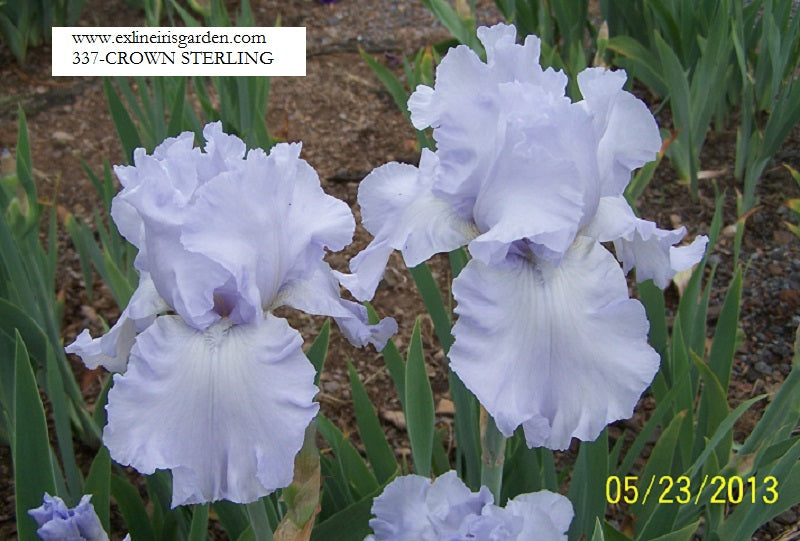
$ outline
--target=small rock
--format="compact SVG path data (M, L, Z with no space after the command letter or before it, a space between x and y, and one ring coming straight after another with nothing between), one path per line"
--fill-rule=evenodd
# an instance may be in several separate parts
M57 144L66 146L74 140L74 136L66 132L62 131L52 131L52 137L55 143Z
M759 361L755 364L754 369L764 375L772 375L773 370L765 361Z
M770 263L767 267L770 273L774 275L775 276L779 276L783 274L784 274L784 269L779 265L775 263Z
M341 385L334 381L327 381L322 383L322 387L325 392L331 394L335 394L341 389Z
M451 416L455 414L455 410L454 403L448 399L442 398L436 406L435 413L441 415L446 415Z
M397 410L388 410L381 412L381 417L395 426L403 431L406 427L406 422L403 411Z

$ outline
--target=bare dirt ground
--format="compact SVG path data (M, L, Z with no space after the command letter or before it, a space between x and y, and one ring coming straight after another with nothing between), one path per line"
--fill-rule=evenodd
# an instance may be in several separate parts
M306 78L273 78L267 117L272 134L284 140L304 142L302 156L319 172L325 191L349 202L358 218L357 183L372 169L391 160L414 163L418 158L414 132L359 54L360 47L400 75L399 59L449 36L419 1L347 0L325 5L311 0L252 0L257 23L270 26L279 17L284 26L307 26L308 61ZM81 158L98 172L104 158L119 164L122 154L105 102L101 78L51 78L49 47L32 50L25 66L16 65L7 49L0 47L0 147L15 150L17 104L26 110L33 152L33 161L42 199L51 200L58 187L57 202L76 215L89 218L99 201L79 162ZM800 243L782 223L793 219L784 202L800 193L781 163L800 169L800 129L796 130L764 174L758 193L761 204L748 221L743 246L743 259L750 262L745 278L741 315L745 341L736 356L730 401L736 403L760 393L774 391L790 370L792 345L800 317ZM346 432L354 431L345 359L351 358L367 387L398 453L408 453L408 444L396 413L401 409L380 356L373 349L355 350L334 330L321 388L322 411ZM710 180L701 182L699 200L694 202L665 161L642 199L639 213L665 227L686 224L690 237L707 232L713 211L713 187ZM99 333L102 318L112 323L120 313L108 294L87 298L76 253L62 231L58 287L66 299L63 339L67 344L86 326ZM381 315L395 317L401 329L394 342L404 352L416 317L425 310L399 254L395 254L373 304ZM711 133L702 156L702 169L720 171L715 181L728 192L725 226L735 223L734 191L738 184L733 178L735 130ZM80 25L90 26L142 26L144 17L121 0L88 0ZM445 361L427 316L423 316L423 340L439 411L438 422L449 426ZM719 312L731 274L732 236L723 235L711 256L718 265L709 312L712 320ZM0 449L0 539L12 538L15 532L10 458L7 449ZM798 524L798 511L795 507L761 530L760 539L772 539ZM369 235L359 227L354 243L343 253L330 255L331 265L344 271L347 261L368 243ZM294 314L291 322L311 343L323 321L319 318ZM92 401L105 374L81 372L85 392ZM491 1L479 1L480 22L490 23L500 19ZM447 280L447 262L437 258L431 267L442 284ZM756 418L756 413L738 425L739 434L745 434ZM674 289L667 296L672 310L678 302ZM659 104L645 96L653 109ZM658 120L668 126L668 116Z

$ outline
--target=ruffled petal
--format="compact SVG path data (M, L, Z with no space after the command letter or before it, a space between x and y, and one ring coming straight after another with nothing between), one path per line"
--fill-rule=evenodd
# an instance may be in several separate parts
M242 172L220 174L196 190L195 200L182 228L181 241L188 251L204 255L226 270L233 279L232 298L227 299L231 320L237 323L252 321L260 317L262 309L270 306L282 285L289 279L306 273L322 259L325 248L339 250L351 240L355 224L352 214L345 203L325 194L313 169L299 157L300 145L281 144L274 147L269 156L260 151L250 151Z
M459 318L453 330L455 342L450 352L452 368L492 415L502 433L509 437L520 424L525 428L528 445L562 449L568 446L572 437L592 441L609 422L630 416L639 397L651 381L659 365L659 356L647 343L648 324L642 304L629 298L625 278L612 255L599 244L585 237L579 237L558 265L542 260L536 261L519 257L503 268L493 268L473 259L454 282L453 287Z
M612 71L601 68L589 68L578 74L578 84L584 99L581 103L593 118L593 128L598 141L596 150L601 182L601 196L621 195L630 180L631 171L654 159L662 144L660 134L654 118L645 104L633 95L622 88L627 78L624 70Z
M385 318L375 325L368 324L368 314L364 306L341 298L338 283L332 271L327 263L321 262L314 273L306 278L290 281L282 289L278 296L278 303L287 305L310 314L332 316L350 343L357 347L362 347L371 342L378 351L382 350L389 338L397 332L397 324L393 318Z
M475 518L480 517L482 510L493 501L493 497L487 487L481 487L480 492L472 492L458 477L455 471L450 470L432 482L427 478L416 475L401 476L392 481L373 502L372 513L377 517L369 521L375 535L371 538L377 541L458 541L470 539L468 531Z
M426 496L430 488L430 482L428 478L417 475L406 475L397 478L386 487L381 495L373 500L372 513L375 517L368 522L375 535L374 538L379 541L414 541L418 539L424 541L439 541L427 514Z
M43 541L108 541L108 536L104 530L91 502L91 495L84 495L74 509L68 509L65 503L61 498L45 493L42 506L27 512L38 524L37 534Z
M635 267L637 282L652 279L659 288L665 288L676 273L690 268L703 257L708 240L707 236L699 235L689 246L675 247L687 233L685 227L669 231L659 229L655 223L637 218L623 196L607 196L600 199L597 210L592 222L583 230L584 234L602 242L613 241L617 257L623 264L625 274Z
M127 307L123 311L116 323L106 334L93 340L88 329L84 329L76 338L74 342L65 348L66 352L80 356L85 365L90 369L95 369L101 366L112 372L124 372L126 368L129 354L133 346L136 334L143 331L154 321L157 314L168 309L167 305L158 294L151 279L147 273L141 273L139 285L132 296Z
M455 470L450 470L434 480L426 496L428 510L428 514L437 531L441 534L446 533L454 534L462 529L465 517L472 515L480 515L483 508L493 502L493 496L487 487L482 486L478 492L472 492L459 478Z
M515 539L519 541L566 541L569 527L574 515L573 507L569 499L559 494L548 491L540 491L534 493L522 494L508 501L505 508L514 516L522 518L524 522L521 535Z
M670 231L658 229L654 223L643 220L637 220L636 228L631 234L613 241L618 258L623 262L623 269L627 272L631 267L636 267L636 278L639 283L650 278L660 288L666 288L673 276L678 272L689 269L703 257L708 240L705 235L698 235L690 246L678 247L674 246L685 236L686 231L685 227Z
M178 316L162 316L137 338L126 374L115 376L107 407L109 421L104 431L104 441L115 461L147 474L159 469L171 469L173 473L173 506L226 499L240 503L253 501L292 482L294 456L302 445L304 430L319 409L313 398L318 391L313 383L315 371L301 350L302 338L283 320L268 314L262 322L232 326L226 319L201 332L189 327Z
M339 275L341 282L360 300L371 300L392 250L400 250L407 265L411 267L418 265L436 253L450 251L466 244L477 233L473 224L459 216L446 201L433 194L432 187L432 172L436 166L436 156L426 149L422 155L420 167L392 162L375 169L360 183L358 200L362 210L362 219L366 229L376 237L366 249L352 260L350 267L355 277Z

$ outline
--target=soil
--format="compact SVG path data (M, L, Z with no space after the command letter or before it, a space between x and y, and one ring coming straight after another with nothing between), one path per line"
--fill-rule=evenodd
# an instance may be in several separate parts
M362 48L400 76L400 59L449 36L420 1L348 0L325 4L309 0L251 0L257 24L270 25L279 18L284 26L307 27L307 77L272 79L267 118L272 134L286 141L303 141L302 156L318 171L325 191L348 202L359 217L356 199L359 181L372 169L391 160L416 163L419 155L414 132L358 51ZM17 65L6 48L0 48L0 148L13 152L16 141L16 115L18 103L26 111L36 177L42 199L55 202L73 214L88 219L100 203L80 162L99 172L105 159L120 164L122 152L106 106L101 78L50 77L50 49L46 46L31 50L24 66ZM759 207L748 217L741 258L749 263L745 277L740 321L745 340L736 355L730 394L731 404L777 388L790 371L795 330L800 322L800 242L783 224L796 221L784 202L800 192L781 163L800 170L800 129L796 128L758 184ZM657 221L662 227L687 225L690 238L708 232L714 205L714 185L727 190L724 226L736 223L734 190L741 185L734 180L735 132L729 129L710 133L700 163L715 179L701 181L698 200L691 199L687 186L680 183L665 159L638 205L641 217ZM386 433L399 454L409 453L398 400L380 355L372 349L355 350L334 329L321 386L321 411L358 442L351 406L346 360L351 358L385 424ZM89 300L74 248L64 231L60 232L58 288L66 302L63 329L64 342L69 344L85 326L99 334L103 320L113 322L120 313L102 283L95 281L96 294ZM395 344L405 352L416 316L426 311L399 254L394 254L373 304L381 316L393 316L400 326ZM422 316L423 341L441 424L450 425L445 360L428 317ZM140 26L144 16L120 0L88 0L80 24L87 26ZM717 266L709 311L713 325L732 274L733 236L727 226L710 256ZM15 531L9 450L0 447L0 539L13 538ZM797 507L759 531L760 539L773 539L798 525ZM353 245L328 259L333 267L345 271L347 263L371 238L359 225ZM78 359L73 359L88 401L93 401L106 374L85 371ZM290 320L310 344L324 320L294 312ZM492 1L479 1L479 23L500 21ZM446 260L437 255L431 266L437 279L444 285L449 273ZM756 410L737 425L737 438L746 434L759 416ZM669 309L674 310L679 293L672 287L668 292ZM660 104L646 93L643 97L654 110ZM661 126L671 124L666 112L659 119Z

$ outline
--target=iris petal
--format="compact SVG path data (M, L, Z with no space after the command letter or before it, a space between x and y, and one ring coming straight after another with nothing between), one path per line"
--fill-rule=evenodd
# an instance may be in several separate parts
M706 236L698 235L690 245L678 247L674 245L681 241L687 232L684 226L671 231L659 229L655 223L637 218L623 196L607 196L601 198L594 219L585 230L586 234L602 242L613 241L618 259L623 262L623 269L626 273L635 267L637 282L652 279L659 288L665 288L676 273L690 268L703 257L708 240Z
M397 323L391 318L385 318L377 324L369 325L367 321L367 312L364 306L341 298L339 292L339 284L327 263L320 262L316 270L306 278L290 281L282 289L278 297L278 302L292 307L310 314L332 316L347 339L356 347L362 347L371 342L377 350L382 350L389 338L397 332Z
M360 300L366 300L373 296L392 250L401 250L409 268L418 265L436 253L450 251L466 244L475 234L474 224L460 217L448 203L434 194L431 187L433 180L430 173L435 167L436 159L432 152L424 151L419 168L410 165L393 162L377 168L361 182L358 198L365 227L375 238L366 249L353 259L350 266L354 276L339 275L341 282Z
M114 326L104 335L93 340L87 328L80 334L73 343L64 348L66 352L80 356L85 365L92 370L101 366L112 372L124 372L127 365L128 356L133 345L136 333L141 332L151 324L159 312L165 311L168 307L158 294L151 279L147 273L141 273L139 285L132 296L127 307L123 311Z
M596 151L600 172L601 196L620 195L630 180L630 172L654 159L661 146L661 139L656 122L646 105L632 94L622 89L627 79L625 71L612 71L601 68L588 68L578 74L578 84L584 99L581 104L592 117L594 133L598 140Z
M470 262L453 284L459 318L453 330L455 342L450 352L451 366L494 418L502 432L508 437L520 424L525 428L528 445L562 449L568 446L572 437L593 441L607 423L630 416L639 397L649 384L659 365L659 356L647 343L648 323L641 303L629 298L624 276L612 255L596 242L580 236L558 265L542 260L536 262L523 258L504 268L492 268L476 260Z
M240 503L252 501L291 482L295 455L302 445L304 430L319 408L312 400L318 389L313 384L315 372L301 350L302 338L282 319L268 315L262 322L235 326L224 320L201 332L189 327L176 316L162 316L137 338L126 374L115 376L107 408L109 421L104 432L104 441L116 461L145 473L152 473L157 469L173 469L173 506L224 499Z

